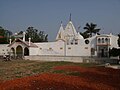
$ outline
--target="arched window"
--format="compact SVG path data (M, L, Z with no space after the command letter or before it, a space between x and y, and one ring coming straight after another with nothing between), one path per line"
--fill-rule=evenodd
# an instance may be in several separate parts
M101 39L99 37L98 39L98 43L101 43Z
M105 42L108 43L108 38L105 38Z
M102 43L104 43L104 38L102 38Z

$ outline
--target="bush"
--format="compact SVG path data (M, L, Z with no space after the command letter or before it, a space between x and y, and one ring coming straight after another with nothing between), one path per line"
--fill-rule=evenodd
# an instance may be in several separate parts
M120 56L120 49L114 48L113 47L110 51L110 56L116 57L114 56Z

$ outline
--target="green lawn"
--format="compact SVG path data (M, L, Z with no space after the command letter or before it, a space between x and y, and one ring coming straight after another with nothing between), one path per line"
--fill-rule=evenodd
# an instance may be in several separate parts
M29 76L33 75L47 72L58 73L67 73L63 71L53 71L53 69L51 69L55 66L68 65L74 65L86 67L94 66L96 64L89 64L81 63L83 64L79 63L65 62L64 61L58 62L45 62L35 61L23 60L19 60L7 61L7 62L0 60L0 80L8 80L12 79L19 78L27 76ZM67 74L74 75L79 75L79 73L70 72Z

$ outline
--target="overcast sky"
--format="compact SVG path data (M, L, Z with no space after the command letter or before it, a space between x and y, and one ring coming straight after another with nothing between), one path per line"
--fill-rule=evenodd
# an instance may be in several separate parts
M59 29L61 20L62 21L64 26L65 25L68 23L69 19L69 15L71 12L72 16L72 21L76 28L77 29L77 27L81 26L80 30L77 30L78 31L82 32L84 31L83 28L87 22L90 23L90 22L95 23L98 25L98 28L101 28L101 33L108 33L112 32L112 33L116 34L120 33L120 0L0 0L0 26L13 32L13 33L21 31L21 30L24 31L28 28L26 27L32 26L37 29L40 30L44 30L49 36L49 41L54 41L57 33Z

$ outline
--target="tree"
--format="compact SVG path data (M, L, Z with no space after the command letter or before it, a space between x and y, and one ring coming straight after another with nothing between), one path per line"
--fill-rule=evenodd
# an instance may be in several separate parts
M34 29L34 27L28 27L26 31L26 39L28 42L28 38L31 38L31 41L34 42L47 42L47 39L48 35L43 32L45 31L39 31L39 33L37 29Z
M110 56L117 57L115 56L119 56L120 58L120 49L114 48L110 49L109 52Z
M1 36L0 40L0 44L5 44L9 43L9 38L11 37L12 33L11 31L7 30L6 30L2 27L0 25L0 36Z
M20 35L23 34L23 31L21 31L16 34Z
M8 43L10 38L11 38L12 34L12 32L8 30L5 30L5 35L4 35L6 38Z
M119 38L118 39L118 45L120 48L120 32L118 35Z
M92 37L93 32L95 34L99 34L100 29L96 29L97 25L98 24L89 23L91 24L87 23L86 24L86 25L83 29L87 30L83 33L89 35L89 37Z
M3 36L4 38L5 32L4 28L0 26L0 36Z
M84 33L80 32L81 35L85 38L89 38L89 34L86 32L82 32Z

